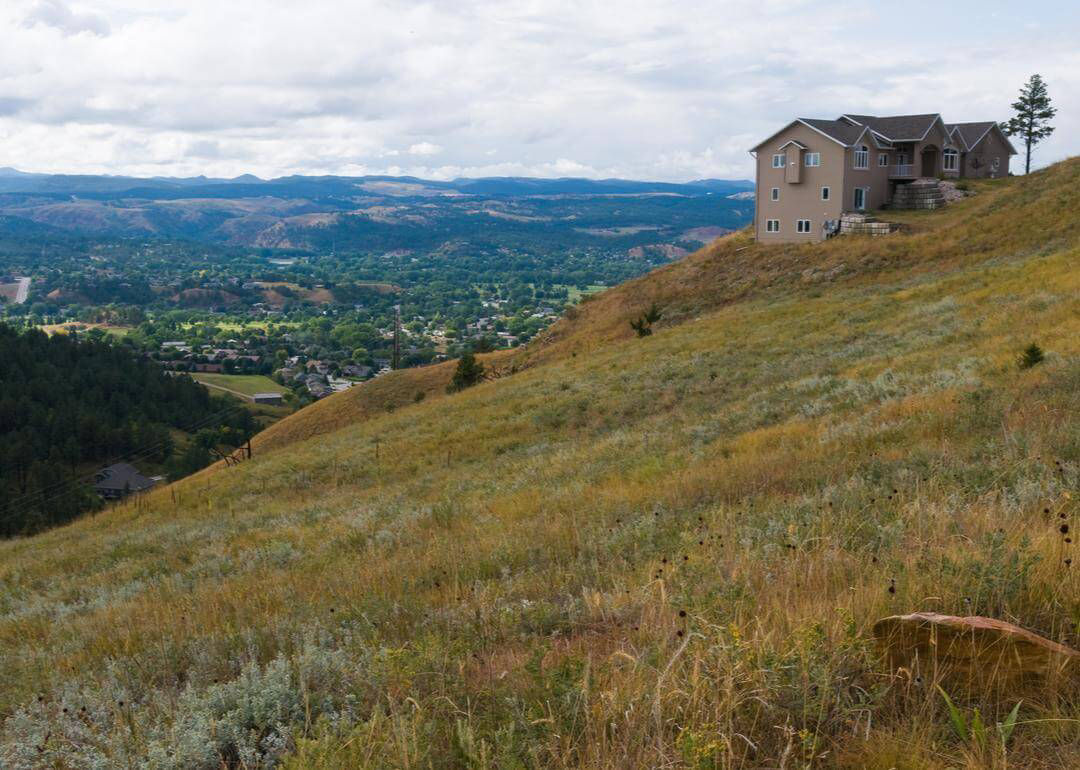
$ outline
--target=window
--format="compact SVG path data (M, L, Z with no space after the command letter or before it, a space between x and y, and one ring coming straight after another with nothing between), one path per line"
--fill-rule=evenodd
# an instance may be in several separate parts
M887 153L879 153L878 158L878 163L879 167L887 167L889 164L889 157Z
M866 196L867 188L857 187L854 190L854 208L857 210L864 210L866 206Z
M778 233L780 230L780 221L776 219L770 219L766 221L766 232L771 233Z
M816 167L820 166L820 153L816 152L812 153L806 153L805 158L805 167Z
M943 152L943 171L958 171L958 166L959 154L957 150L953 149L945 149Z
M830 198L830 187L824 185L821 189L821 201L828 201Z
M796 221L796 232L802 234L811 233L811 220L807 219L801 219Z
M771 190L771 201L778 201L780 196L780 188L774 186Z
M774 154L772 158L772 168L784 168L786 163L786 154Z
M995 157L991 164L991 168L993 172L998 172L1000 168L1000 157Z
M867 169L869 165L869 148L864 145L856 149L854 153L854 168L859 169Z

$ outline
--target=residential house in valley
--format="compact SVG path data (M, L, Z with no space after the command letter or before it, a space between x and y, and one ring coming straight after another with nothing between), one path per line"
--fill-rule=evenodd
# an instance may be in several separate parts
M940 114L907 115L886 117L847 114L833 120L798 118L750 150L756 159L756 200L754 226L757 238L764 242L793 242L822 240L843 213L880 208L892 202L898 188L924 178L991 178L1008 176L1010 157L1017 152L996 122L946 124Z
M122 463L117 463L102 469L95 475L94 489L104 500L120 500L131 494L142 492L152 487L157 483L156 479L144 477L132 464Z

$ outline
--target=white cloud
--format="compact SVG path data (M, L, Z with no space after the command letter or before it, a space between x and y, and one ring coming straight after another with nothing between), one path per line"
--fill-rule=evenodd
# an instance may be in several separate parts
M1060 109L1057 132L1036 152L1040 163L1075 153L1080 126L1080 11L1075 4L1034 0L1015 10L1002 6L991 19L979 0L958 0L947 8L964 26L960 37L949 24L891 24L894 6L847 0L620 0L463 0L449 4L401 0L309 0L301 5L283 0L3 0L0 15L0 165L42 171L233 176L249 172L264 177L295 173L403 173L441 177L490 174L581 175L683 180L706 177L747 177L753 172L747 148L795 115L833 116L846 111L943 111L949 120L1004 119L1019 87L1033 71L1042 72ZM934 0L910 0L904 10L909 18L941 18L943 6ZM867 29L888 30L868 41Z
M105 18L95 13L73 11L69 5L61 0L37 0L25 18L24 25L30 27L40 24L60 30L65 35L72 35L85 32L95 35L104 36L110 33L110 25Z
M409 154L420 156L427 156L436 155L442 152L443 147L426 141L411 145L408 150Z

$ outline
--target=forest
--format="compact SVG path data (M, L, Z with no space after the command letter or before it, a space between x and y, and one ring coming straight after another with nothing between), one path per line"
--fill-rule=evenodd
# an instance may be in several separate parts
M130 347L102 339L60 334L50 336L38 330L20 331L0 323L0 537L26 534L65 522L101 505L92 490L93 475L100 467L123 460L177 479L210 463L216 447L240 445L256 428L250 412L210 393L189 377L169 375L155 362L136 355Z

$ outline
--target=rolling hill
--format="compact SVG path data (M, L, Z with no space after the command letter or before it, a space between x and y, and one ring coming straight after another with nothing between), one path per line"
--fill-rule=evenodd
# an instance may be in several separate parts
M732 230L745 225L752 209L749 203L727 197L753 189L750 181L708 179L682 184L613 179L543 179L512 177L435 181L403 176L313 177L295 176L264 180L248 175L232 179L46 175L0 169L0 215L85 236L181 238L240 247L332 250L434 247L458 237L484 242L501 237L535 242L555 240L564 245L601 245L619 235L630 246L700 242L697 231L710 225ZM615 225L615 233L602 231Z
M239 767L810 767L1067 767L1080 765L1080 690L1067 680L1025 692L952 693L962 713L993 724L1023 699L1009 742L954 735L945 701L928 680L888 670L874 644L871 627L884 616L919 610L1003 618L1075 648L1080 642L1080 578L1074 563L1080 454L1080 159L1021 178L974 184L976 195L937 212L896 213L902 232L880 239L849 237L807 246L762 246L738 232L659 270L592 297L525 348L482 356L492 380L452 396L444 392L454 364L396 372L302 410L257 436L253 461L214 468L102 514L28 539L0 543L0 766L64 766ZM638 339L628 324L654 302L663 312L654 334ZM1016 355L1033 342L1047 352L1043 362L1021 370Z

